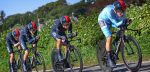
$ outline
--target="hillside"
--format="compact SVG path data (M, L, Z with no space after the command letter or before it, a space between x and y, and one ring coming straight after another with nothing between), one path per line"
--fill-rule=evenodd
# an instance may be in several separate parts
M78 37L82 39L81 42L82 43L73 42L73 44L79 48L82 54L83 59L84 63L84 65L90 65L97 64L96 54L95 52L96 42L100 39L104 39L104 36L101 31L98 24L97 23L97 19L99 12L98 14L97 9L95 13L95 11L91 11L91 12L92 13L87 16L86 17L81 15L80 17L79 15L79 21L76 25L75 23L73 30L78 32L79 36ZM147 3L140 6L131 5L130 8L128 8L126 12L128 18L132 18L133 19L133 23L130 26L130 28L135 29L140 29L141 31L141 35L139 36L135 36L133 33L129 32L127 33L132 35L136 38L142 49L143 56L143 60L150 60L150 56L149 58L150 52L150 47L149 49L150 41L150 29L149 31L150 27L150 2L147 2ZM52 37L50 37L50 28L53 23L53 19L47 19L46 23L49 25L45 26L43 31L39 33L40 37L41 37L39 42L38 44L39 46L43 46L46 48L42 49L38 48L38 49L43 55L45 59L46 65L47 67L45 68L50 69L51 67L51 61L50 56L51 52L54 47L54 41ZM0 68L0 72L7 72L8 70L8 56L9 58L7 51L5 42L5 38L7 33L11 31L10 30L6 30L2 33L0 33Z

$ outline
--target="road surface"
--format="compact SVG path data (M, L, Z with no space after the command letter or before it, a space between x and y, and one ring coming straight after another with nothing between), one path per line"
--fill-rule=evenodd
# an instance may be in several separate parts
M98 65L94 65L92 66L84 67L83 72L102 72L99 66ZM141 67L139 71L137 72L150 72L150 61L145 61L147 62L143 62ZM117 68L114 69L113 72L129 72L126 68L124 64L117 64ZM46 72L54 72L51 70L46 70ZM76 67L75 72L78 72L78 68L77 69ZM71 71L67 71L65 72L69 72Z

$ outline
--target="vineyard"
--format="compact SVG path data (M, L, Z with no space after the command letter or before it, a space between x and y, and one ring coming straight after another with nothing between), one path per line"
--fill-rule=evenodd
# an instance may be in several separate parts
M94 10L92 14L91 12L91 15L84 17L85 16L80 16L79 18L79 22L75 24L73 24L73 30L74 32L78 32L78 38L81 38L81 43L75 42L72 43L79 48L83 58L84 64L85 65L90 65L97 64L96 53L95 54L96 42L100 39L104 39L104 35L103 35L97 22L99 13L95 13ZM125 32L129 34L130 34L135 37L138 42L142 48L143 60L150 60L150 56L149 58L150 52L150 47L149 49L150 43L150 8L150 4L142 4L144 5L140 6L131 5L130 8L127 9L126 13L127 17L132 19L133 21L129 28L136 29L142 30L141 31L141 35L139 36L135 36L134 33L129 32ZM53 48L55 48L54 45L55 45L54 40L50 35L50 29L53 23L53 20L49 19L47 22L46 20L47 26L46 25L40 33L39 31L40 41L38 42L38 46L41 47L41 46L45 48L38 48L38 52L39 50L43 55L45 59L46 67L46 69L51 69L51 62L50 55ZM2 33L0 33L0 68L0 72L7 72L8 70L8 57L9 59L8 53L7 51L5 42L5 38L8 32L10 32L10 30L7 30Z

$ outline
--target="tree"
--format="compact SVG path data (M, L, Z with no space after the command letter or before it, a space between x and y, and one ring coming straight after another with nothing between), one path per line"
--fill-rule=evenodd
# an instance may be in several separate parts
M85 0L81 0L79 1L85 3Z
M0 25L2 25L4 21L5 13L3 10L1 11L0 12Z
M59 3L65 5L67 5L67 1L65 0L58 0Z

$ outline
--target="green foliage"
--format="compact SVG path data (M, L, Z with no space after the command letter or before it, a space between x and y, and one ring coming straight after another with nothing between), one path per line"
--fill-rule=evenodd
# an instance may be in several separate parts
M141 36L136 36L136 38L138 41L138 42L140 45L141 46L144 60L149 60L149 57L148 56L150 55L149 51L150 51L149 46L150 44L149 43L150 39L149 41L150 35L150 29L149 31L150 27L150 19L149 21L150 17L150 5L149 4L145 4L141 6L137 6L131 5L132 6L128 9L127 10L127 15L128 17L133 19L133 23L129 27L133 29L140 29L141 31ZM128 33L131 33L133 35L135 34L130 32Z
M7 71L8 67L8 54L6 46L5 37L8 32L9 31L4 31L4 33L0 33L0 51L1 49L0 56L0 72L5 71Z
M94 10L93 13L89 14L87 17L81 16L79 16L79 22L73 25L73 30L74 32L78 32L78 37L81 38L81 43L73 42L72 44L79 48L83 58L84 64L85 65L97 64L96 54L95 52L95 48L97 43L96 42L100 39L104 39L104 36L100 29L100 28L97 22L98 13L94 13ZM129 28L136 29L141 29L141 36L135 36L136 39L140 45L142 49L143 55L143 60L149 60L150 51L149 47L150 31L150 19L150 6L149 4L145 4L141 6L139 6L131 5L131 7L127 9L127 17L128 17L133 19L133 23L129 26ZM38 50L39 51L42 53L45 59L46 65L47 67L45 68L50 69L51 67L51 62L50 55L53 48L55 48L55 43L54 39L50 36L50 29L53 23L53 20L48 18L46 22L47 24L41 32L39 32L40 39L38 43ZM8 71L8 53L6 48L5 39L7 33L11 31L9 30L7 30L2 33L0 33L0 52L0 72ZM51 13L51 11L47 14L52 14L56 12L59 18L60 14L61 13L56 11L58 11L64 10L62 9L58 9L58 8L54 6L58 4L57 3L53 3L51 4L47 4L50 9L56 8ZM134 37L134 33L127 31L127 33L133 35ZM73 8L71 7L66 10L73 10ZM39 48L39 47L44 46L45 48L43 49ZM62 6L62 8L68 8L66 6ZM10 21L13 20L10 16L9 22ZM78 5L72 7L78 7ZM50 16L46 14L44 14L47 16ZM64 12L67 13L69 12Z

